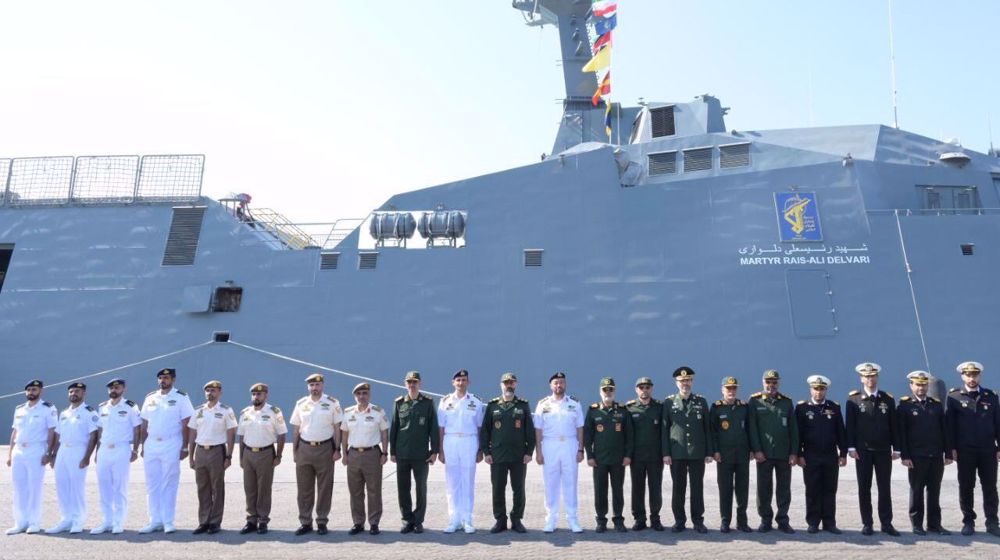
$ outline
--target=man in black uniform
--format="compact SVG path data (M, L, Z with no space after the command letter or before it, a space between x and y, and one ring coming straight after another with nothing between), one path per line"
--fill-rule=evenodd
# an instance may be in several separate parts
M840 467L846 466L846 436L840 404L826 399L826 395L830 380L823 375L812 375L806 380L810 387L811 400L799 402L795 410L800 440L798 458L798 464L802 467L806 498L806 518L809 534L819 533L819 523L823 522L823 530L835 534L842 534L836 523L836 496Z
M615 382L611 377L605 377L600 381L601 402L590 405L586 415L583 429L584 435L584 445L588 465L593 468L596 518L597 523L596 532L603 533L607 528L608 498L608 484L610 479L612 496L613 514L612 520L615 530L619 532L626 532L623 515L624 501L624 485L625 467L630 464L633 450L633 431L630 414L625 407L614 401L615 391Z
M997 445L1000 438L1000 401L994 391L981 387L979 378L984 366L977 362L965 362L956 367L964 382L964 387L949 390L946 416L948 429L951 435L951 456L958 464L959 498L963 519L962 534L968 536L974 534L976 514L974 510L974 490L977 473L982 486L983 502L987 531L995 536L1000 536L998 524L998 501L997 478L999 454Z
M422 525L426 510L427 480L429 468L437 459L440 444L436 407L432 399L420 393L421 378L419 372L411 371L404 376L408 393L395 399L389 439L389 450L391 461L397 464L397 481L398 499L403 521L402 533L423 533ZM416 509L413 508L410 494L411 474L416 484Z
M662 459L662 435L661 430L662 402L652 398L653 380L648 377L642 377L637 380L635 388L638 399L627 401L625 405L631 415L634 435L633 457L629 468L631 477L631 507L634 520L632 530L642 530L646 528L645 490L648 483L649 495L649 524L655 531L664 531L660 516L662 504L662 480L664 467Z
M521 521L524 515L526 466L531 460L536 444L536 438L530 406L526 400L516 397L517 377L509 372L501 376L501 396L490 400L487 404L480 432L480 448L491 471L493 512L496 522L489 532L498 533L507 529L507 516L505 496L508 474L514 499L510 513L511 529L519 533L525 533L526 529Z
M849 393L846 414L846 429L849 454L855 461L859 491L860 511L863 525L862 535L873 535L873 516L871 494L873 470L878 488L878 511L882 532L891 536L900 536L892 524L891 477L892 461L900 456L898 452L893 450L897 443L896 438L895 400L891 394L878 390L878 376L881 369L878 364L867 362L855 367L861 379L863 390L854 390Z
M910 487L909 512L913 532L918 535L926 535L923 525L924 515L924 494L926 489L927 499L927 530L942 535L951 534L941 526L941 510L939 500L944 467L953 461L944 455L952 446L946 426L944 408L940 401L927 395L930 375L924 371L913 371L907 375L913 396L901 396L897 411L897 432L902 463L907 468Z
M729 376L722 379L722 399L714 402L710 412L710 424L713 441L714 457L717 464L717 479L720 495L721 532L729 534L732 517L732 507L734 491L734 481L737 506L737 528L742 532L752 532L747 519L750 450L749 433L749 411L747 403L737 399L738 381L735 377Z

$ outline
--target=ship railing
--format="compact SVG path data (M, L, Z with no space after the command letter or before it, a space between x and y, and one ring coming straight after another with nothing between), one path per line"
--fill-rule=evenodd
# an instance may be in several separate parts
M866 211L867 214L872 215L914 216L933 216L956 215L993 215L1000 214L1000 208L945 208L923 209L871 209Z
M272 209L240 207L238 199L226 199L219 200L235 217L253 231L273 249L284 250L297 250L309 248L330 249L336 246L363 223L365 219L340 219L333 222L292 222L282 214Z
M0 184L3 194L0 205L9 206L119 204L168 201L173 202L197 201L201 195L205 156L194 154L168 154L164 155L118 155L0 158Z

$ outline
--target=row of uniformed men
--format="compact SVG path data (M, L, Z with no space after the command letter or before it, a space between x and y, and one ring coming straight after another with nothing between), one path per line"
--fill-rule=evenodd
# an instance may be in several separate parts
M472 521L475 464L484 458L491 466L495 533L507 529L505 487L509 478L515 499L509 514L512 529L523 533L525 467L533 455L545 473L546 532L554 532L561 503L572 531L582 531L576 511L577 465L585 456L593 469L598 532L607 529L609 481L613 496L614 529L624 532L623 487L625 466L631 467L633 530L646 529L645 490L649 486L650 526L661 531L662 467L671 466L674 532L686 529L684 505L687 482L691 484L691 515L696 531L705 532L702 481L705 463L717 462L723 532L730 530L735 489L738 530L750 532L746 514L750 460L757 462L759 530L793 532L789 520L791 466L803 466L809 531L838 532L834 509L838 470L849 454L856 459L864 534L872 534L871 482L873 470L878 481L881 530L894 536L888 482L892 459L902 456L911 481L910 518L915 532L922 535L925 491L928 529L943 534L938 499L944 464L958 459L963 534L973 533L972 491L977 470L982 478L987 530L997 535L996 468L1000 419L996 394L977 385L982 365L968 361L958 366L965 387L951 391L947 415L939 401L927 396L928 374L914 371L908 376L914 396L901 398L898 411L892 396L876 389L880 366L868 362L857 367L865 390L850 393L845 426L839 404L825 399L828 378L810 376L811 399L794 406L778 389L780 377L775 369L764 372L764 389L745 403L737 399L738 381L730 376L723 380L723 397L710 407L704 398L691 392L695 372L683 366L673 373L679 392L662 402L651 398L653 380L641 377L636 384L637 399L618 405L612 378L601 381L601 401L587 408L566 394L566 375L557 372L549 379L552 395L541 400L532 414L526 401L516 396L517 377L507 372L501 379L501 395L485 404L468 391L468 372L461 370L452 377L455 391L441 399L436 411L432 400L420 392L420 374L406 374L407 394L396 399L390 427L382 408L370 404L368 384L355 386L356 406L342 411L337 400L324 395L322 374L308 376L309 395L297 401L292 418L301 535L312 530L313 509L320 534L327 531L334 463L339 459L347 465L354 535L364 529L366 488L370 532L377 535L381 511L381 470L388 454L396 464L403 533L423 531L428 467L439 458L445 464L450 521L444 532L475 531ZM240 435L248 520L241 532L267 532L272 471L282 458L285 428L280 409L266 404L267 386L252 386L253 404L236 417L231 409L218 403L220 382L205 384L207 402L195 411L184 393L173 388L174 370L159 371L160 390L148 394L141 410L123 398L124 380L108 383L110 399L95 410L82 404L84 387L70 387L70 407L56 418L54 406L39 401L41 381L26 386L27 403L17 408L12 442L16 524L8 533L38 530L41 470L47 462L55 465L62 521L49 531L82 531L84 472L95 446L104 522L91 532L122 531L128 463L144 455L151 522L140 532L172 531L179 465L189 452L199 489L199 532L218 532L222 514L222 474L230 462L236 433ZM416 508L410 497L411 476L416 482ZM777 480L777 514L770 506Z

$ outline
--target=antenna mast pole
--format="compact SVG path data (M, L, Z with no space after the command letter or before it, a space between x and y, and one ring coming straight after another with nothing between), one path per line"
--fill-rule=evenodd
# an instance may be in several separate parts
M893 18L892 15L892 0L888 0L889 18L890 59L891 67L892 95L893 119L893 124L894 128L899 129L897 104L897 96L896 73L894 50Z

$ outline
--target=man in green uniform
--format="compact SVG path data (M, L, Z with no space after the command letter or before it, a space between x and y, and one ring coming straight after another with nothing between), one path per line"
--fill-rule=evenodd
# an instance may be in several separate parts
M791 501L791 469L798 461L799 437L793 401L778 391L781 375L775 370L766 370L763 376L764 390L751 395L749 406L750 443L757 466L757 509L762 521L757 531L768 532L772 530L772 520L777 521L779 530L787 534L795 533L794 529L790 526L788 512ZM771 504L772 494L776 494L777 512L775 516ZM773 483L776 478L777 486L775 491Z
M662 505L662 480L664 465L662 459L662 436L661 423L663 406L661 401L652 398L653 382L648 376L637 379L635 390L638 398L628 401L625 405L631 416L634 433L633 457L629 468L631 477L631 505L634 522L632 530L642 530L646 528L645 490L648 482L649 496L649 521L652 528L657 531L663 531L665 527L661 524L660 513Z
M709 424L709 407L705 398L692 392L694 371L685 365L672 372L679 392L666 398L663 405L663 462L670 467L673 487L672 496L672 509L675 521L671 532L679 533L686 529L686 517L684 505L686 491L689 477L691 486L690 508L692 521L696 532L708 533L704 523L704 506L703 483L705 465L714 459Z
M419 372L411 371L404 376L408 394L396 398L389 437L389 450L391 461L397 464L397 481L398 499L403 521L402 533L423 533L422 525L426 511L427 479L429 468L437 459L440 443L436 407L432 399L420 393L421 378ZM413 508L410 494L411 474L416 484L416 509Z
M605 377L600 382L601 402L590 405L584 423L584 445L588 464L593 470L597 532L602 533L607 530L608 496L608 484L610 479L612 497L613 515L612 519L615 530L619 532L626 532L623 515L625 467L630 464L633 451L633 431L630 412L624 407L615 401L615 382L611 377Z
M526 530L522 522L526 500L525 493L526 465L530 462L536 445L536 437L529 402L516 396L517 378L513 373L507 372L501 378L501 396L490 400L486 406L483 424L480 429L480 448L491 471L493 511L496 522L489 532L498 533L507 529L507 516L505 496L507 481L509 475L513 496L513 506L510 512L511 530L524 534Z
M710 423L713 441L714 458L717 463L717 477L720 494L721 533L729 533L732 516L732 508L734 485L737 505L737 529L746 533L752 532L747 519L750 447L749 439L748 404L737 399L738 381L735 377L729 376L722 379L722 399L715 402L710 411Z

